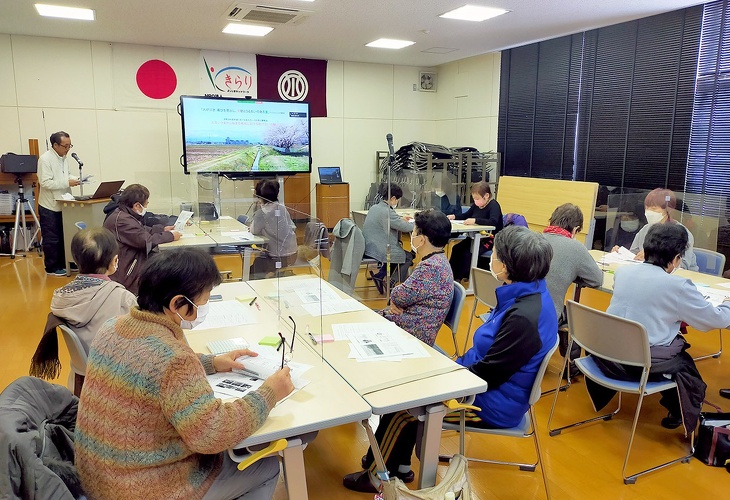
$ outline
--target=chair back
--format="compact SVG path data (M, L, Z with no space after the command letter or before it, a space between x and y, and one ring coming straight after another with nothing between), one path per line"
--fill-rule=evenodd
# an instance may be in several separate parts
M553 345L545 355L539 367L529 398L529 404L533 405L541 398L542 394L541 384L548 367L550 359L558 347L559 339L556 331L555 341Z
M86 228L87 226L87 224L83 221L76 221L74 225L76 226L78 230L82 230Z
M247 225L247 222L249 218L247 215L239 215L236 220L242 224Z
M488 306L493 309L497 306L496 289L503 284L499 280L494 278L490 272L486 270L475 267L471 269L471 283L474 293L475 298Z
M643 325L634 321L612 315L602 311L596 310L571 300L566 303L567 308L569 331L573 340L590 353L609 361L636 366L642 366L647 368L651 366L651 357L647 333Z
M444 320L444 324L450 328L452 332L456 333L460 319L466 295L466 292L463 286L459 282L454 282L454 290L451 305Z
M716 276L722 276L724 269L726 258L724 254L706 249L696 248L694 248L694 253L696 257L696 261L699 268L699 272Z
M64 324L58 326L62 334L70 354L70 358L71 368L73 372L85 376L87 361L87 354L77 335L71 328Z

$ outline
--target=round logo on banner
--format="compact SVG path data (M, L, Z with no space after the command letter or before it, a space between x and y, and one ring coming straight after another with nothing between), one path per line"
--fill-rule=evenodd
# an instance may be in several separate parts
M288 70L281 75L278 81L278 93L283 100L294 101L303 101L306 97L308 93L308 82L306 78L301 72L294 70Z

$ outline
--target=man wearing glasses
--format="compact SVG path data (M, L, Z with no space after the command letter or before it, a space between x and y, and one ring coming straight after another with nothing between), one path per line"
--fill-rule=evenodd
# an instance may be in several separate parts
M77 186L81 183L76 177L70 176L67 156L72 146L69 134L60 130L49 137L53 148L41 155L38 161L38 176L41 188L39 198L39 215L42 234L42 243L46 274L53 276L66 276L61 205L56 200L61 198L65 193L71 194L71 187Z

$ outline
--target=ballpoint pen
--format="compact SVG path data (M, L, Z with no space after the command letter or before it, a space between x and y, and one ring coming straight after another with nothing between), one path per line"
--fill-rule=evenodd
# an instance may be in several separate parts
M278 332L279 337L281 338L281 342L278 349L277 350L283 346L282 352L281 365L281 369L283 369L285 361L286 345L286 341L281 332Z
M255 305L254 304L256 303L257 297L255 297L250 301L249 306Z
M308 335L314 345L318 345L318 343L314 336L311 333L309 329L309 325L307 325L306 328L307 335Z

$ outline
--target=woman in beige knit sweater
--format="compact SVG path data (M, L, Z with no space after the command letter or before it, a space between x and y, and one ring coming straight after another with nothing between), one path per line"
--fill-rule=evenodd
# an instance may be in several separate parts
M76 464L85 490L89 499L236 499L271 499L279 473L278 458L265 458L241 472L223 452L249 436L262 425L274 405L293 390L288 368L281 370L265 381L260 389L232 402L224 403L215 397L205 375L243 367L234 360L241 355L256 355L245 349L218 356L195 354L187 345L182 330L202 321L207 311L210 292L221 280L213 259L208 254L192 249L180 249L162 253L150 260L140 279L138 308L105 324L94 339L89 355L85 383L80 399L76 431Z

